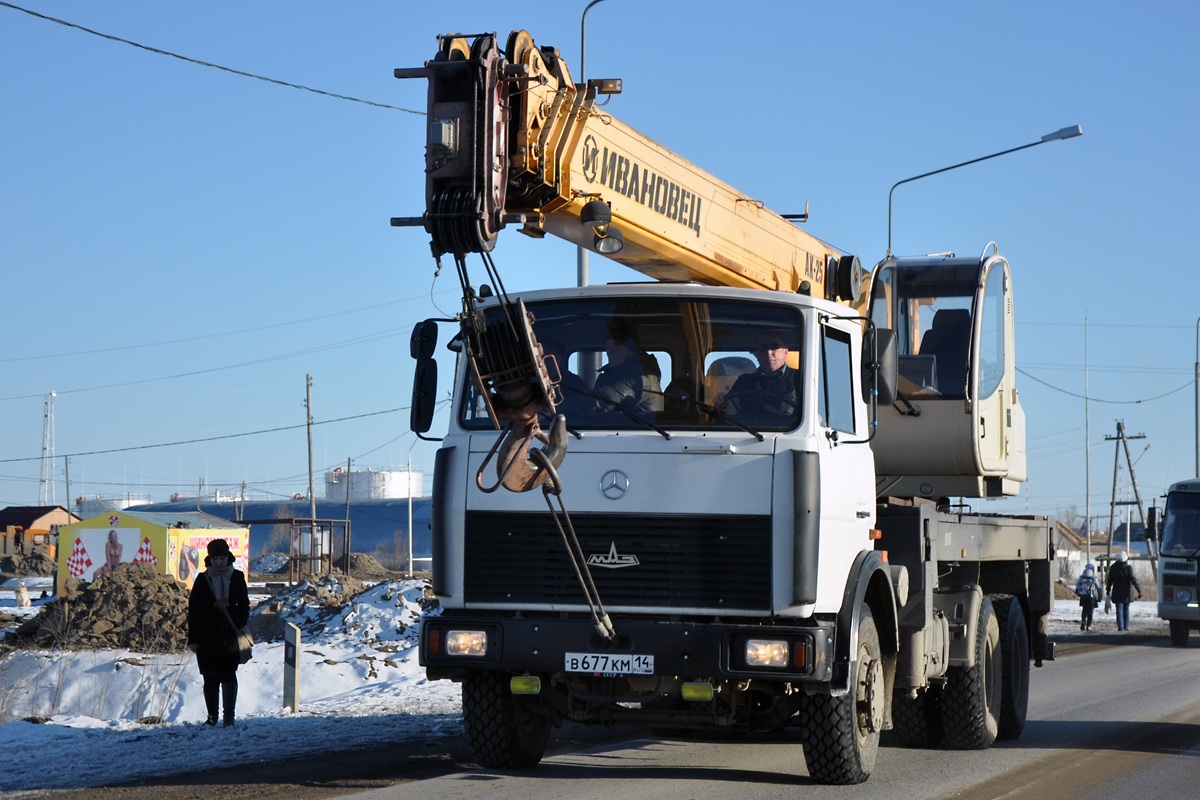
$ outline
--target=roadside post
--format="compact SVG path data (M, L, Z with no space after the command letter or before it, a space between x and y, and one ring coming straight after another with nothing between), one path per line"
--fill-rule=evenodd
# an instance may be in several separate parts
M299 710L299 667L298 658L301 632L299 627L291 623L286 623L285 632L284 669L283 688L284 704L293 714Z

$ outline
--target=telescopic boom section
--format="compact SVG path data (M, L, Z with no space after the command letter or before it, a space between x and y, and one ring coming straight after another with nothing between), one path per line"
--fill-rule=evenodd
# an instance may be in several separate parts
M493 35L440 37L439 53L422 68L396 70L396 76L429 78L426 212L422 217L392 220L395 225L422 225L432 234L434 254L490 251L500 230L509 224L536 238L549 233L610 257L655 279L807 293L859 307L865 306L864 275L857 258L839 253L777 214L595 106L597 95L619 92L619 80L590 80L586 85L573 83L567 64L552 47L537 48L526 31L514 31L502 51Z

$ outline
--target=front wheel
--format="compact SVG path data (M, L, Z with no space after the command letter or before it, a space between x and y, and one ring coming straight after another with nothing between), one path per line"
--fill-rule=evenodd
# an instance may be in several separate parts
M1173 646L1178 647L1187 647L1190 628L1187 622L1178 620L1170 620L1169 625L1170 639Z
M517 769L532 767L540 761L546 749L553 720L548 710L533 697L512 695L510 688L510 676L505 672L481 671L471 675L462 683L462 703L466 732L478 763L484 768Z
M843 696L815 695L806 698L802 712L801 728L806 762L810 776L819 783L841 785L861 784L869 777L875 764L884 717L886 698L879 636L868 606L861 606L856 655L851 667L851 689Z
M990 600L985 598L980 608L975 645L975 662L973 667L952 667L948 669L941 705L944 734L943 745L950 749L971 750L986 749L995 742L998 733L1003 681L1003 670L999 626Z

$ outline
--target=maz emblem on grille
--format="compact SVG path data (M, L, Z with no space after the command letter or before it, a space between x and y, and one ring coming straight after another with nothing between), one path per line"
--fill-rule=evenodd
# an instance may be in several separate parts
M614 569L639 565L639 561L636 555L624 555L618 554L615 543L616 542L612 542L608 554L591 554L586 561L588 565L601 567L610 569Z

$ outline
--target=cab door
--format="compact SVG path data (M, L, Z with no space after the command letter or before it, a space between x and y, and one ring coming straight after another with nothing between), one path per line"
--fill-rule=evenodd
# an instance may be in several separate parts
M1013 318L1010 274L1007 262L999 256L994 256L985 264L976 300L975 328L972 345L970 388L972 392L976 457L981 474L1007 473L1012 443L1015 399L1014 383L1015 363L1013 355Z

